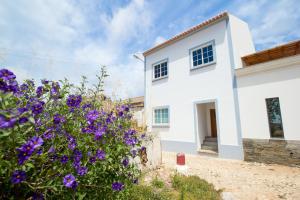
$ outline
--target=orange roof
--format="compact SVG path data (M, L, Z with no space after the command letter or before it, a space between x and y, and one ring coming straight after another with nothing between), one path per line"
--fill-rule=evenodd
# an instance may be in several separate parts
M219 14L197 25L179 34L178 34L164 42L158 45L151 48L143 53L144 56L150 55L152 53L156 51L174 43L204 28L208 26L218 22L223 19L228 17L228 13L227 12L223 12Z
M244 67L249 67L249 66L257 64L274 60L295 55L300 54L300 40L296 40L298 41L294 41L278 46L268 49L258 52L242 57L242 60L244 64Z

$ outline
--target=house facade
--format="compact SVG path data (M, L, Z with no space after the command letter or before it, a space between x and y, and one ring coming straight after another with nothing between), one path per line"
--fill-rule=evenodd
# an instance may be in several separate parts
M246 96L252 89L242 84L254 76L249 74L245 75L245 62L242 58L255 53L255 49L247 23L230 14L225 12L194 27L170 39L163 43L144 52L145 62L145 115L148 132L158 132L161 138L162 150L167 151L182 152L194 154L203 153L214 153L222 158L243 159L252 155L246 155L244 145L252 146L248 143L258 142L250 139L271 139L269 134L259 132L266 131L265 127L257 130L247 122L257 114L248 115L251 110L251 101ZM300 140L298 133L292 140ZM253 90L261 85L253 85ZM294 87L300 87L298 81ZM277 102L271 99L270 107L272 107L272 101ZM265 97L276 96L270 94ZM258 122L253 122L254 127ZM247 69L253 68L248 66Z

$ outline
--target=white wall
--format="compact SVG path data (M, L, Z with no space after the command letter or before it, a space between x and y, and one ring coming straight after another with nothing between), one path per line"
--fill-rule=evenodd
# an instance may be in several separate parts
M233 53L234 66L233 66L235 69L244 67L243 66L241 58L241 57L254 53L255 51L254 42L253 44L252 36L247 23L240 19L230 14L229 17L229 30L231 34L232 47Z
M300 56L295 57L291 57L274 61L271 63L260 64L257 69L267 68L265 66L269 65L269 68L283 62L282 66L288 63L293 63L288 66L283 66L283 67L262 72L249 73L238 77L238 92L242 131L243 138L269 139L270 137L268 119L265 99L272 97L279 97L284 133L285 140L300 140L299 126L300 100ZM245 70L250 70L250 68ZM293 62L289 61L293 60Z
M230 59L232 51L229 50L229 43L227 28L227 21L223 20L171 45L157 51L146 57L145 71L145 96L146 120L149 131L159 131L162 140L186 142L196 142L195 114L194 103L210 100L216 100L218 128L218 142L222 145L230 145L234 147L240 147L239 140L239 134L237 128L237 121L235 109L235 102L233 88L233 78L232 63ZM215 41L216 59L216 64L211 65L200 69L190 71L189 49L213 40ZM158 128L152 127L152 108L159 106L165 106L169 106L170 112L170 126L166 128ZM168 60L169 74L168 78L157 81L152 81L152 64L167 58ZM221 155L222 153L222 148L218 148Z
M207 108L206 104L198 104L197 107L197 111L198 125L197 123L198 129L199 138L200 142L199 147L200 149L201 143L202 145L204 140L208 130L207 127Z

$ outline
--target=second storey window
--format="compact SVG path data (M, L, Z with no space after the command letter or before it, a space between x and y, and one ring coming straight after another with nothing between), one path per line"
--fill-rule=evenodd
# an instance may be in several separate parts
M210 43L203 45L202 45L199 47L195 48L191 50L191 58L192 68L195 68L207 65L207 64L215 62L213 44L211 41Z
M162 62L155 64L154 63L153 72L153 78L154 80L157 79L163 78L168 76L168 65L167 61L162 61Z
M168 125L169 123L169 109L167 108L157 108L155 109L154 110L154 125Z

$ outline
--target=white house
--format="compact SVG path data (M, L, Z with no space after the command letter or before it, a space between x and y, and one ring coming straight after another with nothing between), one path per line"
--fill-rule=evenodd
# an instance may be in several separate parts
M177 35L163 43L144 52L145 62L145 109L146 123L150 132L159 132L161 139L162 149L166 151L183 152L195 154L200 153L216 152L218 156L223 158L244 159L255 160L257 155L251 151L257 147L256 142L262 142L255 139L271 140L274 136L270 135L269 127L268 114L276 124L280 124L284 117L289 117L283 125L284 137L277 137L280 141L294 140L299 141L300 137L296 130L296 119L295 114L300 108L296 102L300 96L293 92L286 96L288 84L294 84L290 87L299 88L300 79L300 66L297 62L291 72L285 69L281 63L285 63L284 58L274 61L268 61L252 66L248 63L246 68L245 61L257 56L247 23L229 13L224 12L184 32ZM283 111L278 115L276 104L277 100L270 97L279 97L281 110L286 102L294 105L287 106L286 109L293 107L293 111ZM282 70L287 74L285 78L281 78L276 70ZM273 115L266 110L268 106L277 112ZM300 153L293 152L290 156L298 157ZM268 62L280 62L277 64L268 64ZM264 75L269 80L263 81ZM289 82L282 84L282 79ZM298 96L290 101L285 99L289 99ZM300 144L295 141L294 146ZM280 65L277 69L274 65ZM271 145L268 141L265 145ZM277 135L281 134L279 129ZM254 98L254 103L250 100Z

